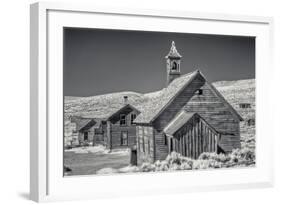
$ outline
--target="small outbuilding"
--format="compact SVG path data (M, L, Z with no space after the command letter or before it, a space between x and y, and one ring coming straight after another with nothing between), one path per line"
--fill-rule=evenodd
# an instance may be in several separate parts
M74 130L73 131L74 135L76 132L78 135L79 146L80 145L93 145L94 143L95 129L100 127L100 121L95 119L89 118L85 118L77 116L73 116L72 118L71 116L71 122L75 124L76 126Z

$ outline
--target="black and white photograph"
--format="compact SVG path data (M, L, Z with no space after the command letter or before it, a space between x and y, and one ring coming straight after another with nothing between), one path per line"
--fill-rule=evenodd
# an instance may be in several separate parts
M212 35L205 34L119 30L65 27L63 33L63 93L64 103L63 164L64 176L97 175L110 175L114 174L154 172L155 174L172 171L187 171L250 168L255 167L256 156L255 123L255 37L246 36Z

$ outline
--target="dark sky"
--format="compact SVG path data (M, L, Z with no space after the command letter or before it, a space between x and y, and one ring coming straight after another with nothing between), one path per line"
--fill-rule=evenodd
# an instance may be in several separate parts
M165 86L166 78L166 66L165 57L170 50L171 42L174 39L178 52L182 55L181 68L181 73L184 74L199 68L210 82L222 80L231 80L255 78L255 41L254 37L227 36L173 33L133 31L108 30L92 29L65 28L64 33L64 96L89 96L114 92L125 91L132 91L144 93L154 91L161 89Z

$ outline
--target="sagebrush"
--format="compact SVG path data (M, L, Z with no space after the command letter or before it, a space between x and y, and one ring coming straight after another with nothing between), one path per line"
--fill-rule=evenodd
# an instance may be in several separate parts
M231 152L227 154L207 153L205 152L200 155L198 159L193 159L180 155L179 153L173 152L169 155L168 155L166 159L162 161L157 161L154 163L144 163L140 166L139 171L146 172L162 171L185 170L208 169L222 168L235 167L239 166L240 167L254 165L255 163L255 153L253 149L245 148L240 149L236 149Z

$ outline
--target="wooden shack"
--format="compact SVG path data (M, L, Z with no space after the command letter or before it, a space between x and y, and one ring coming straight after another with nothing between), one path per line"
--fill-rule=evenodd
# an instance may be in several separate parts
M136 143L136 126L134 122L135 119L140 112L134 107L132 105L128 104L124 104L123 106L109 116L106 120L106 132L104 140L107 148L109 149L133 147Z
M86 118L78 116L72 116L70 121L76 125L74 130L73 131L73 135L78 135L79 146L80 145L93 145L95 142L95 133L96 129L100 127L100 120L95 119L91 118Z
M166 57L167 61L167 87L162 90L153 98L142 106L145 107L135 120L137 127L137 163L140 164L144 162L153 162L157 160L164 160L168 154L174 151L178 152L185 156L196 158L203 152L228 152L236 148L240 148L240 129L239 125L242 118L214 87L206 79L202 73L198 70L184 75L180 75L180 60L181 56L178 53L173 42L170 52ZM173 65L177 62L177 66Z

